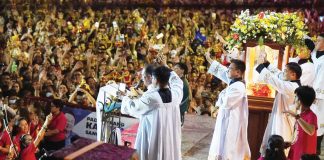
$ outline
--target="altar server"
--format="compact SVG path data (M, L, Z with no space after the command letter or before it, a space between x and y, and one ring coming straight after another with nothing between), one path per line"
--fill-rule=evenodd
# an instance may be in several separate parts
M316 93L316 98L315 103L316 104L311 107L312 111L316 114L318 119L317 142L317 154L321 155L321 143L323 139L324 131L324 84L324 33L321 33L317 38L317 40L315 44L309 37L305 37L305 42L309 49L312 51L311 56L315 66L315 79L313 85L313 87Z
M140 98L134 99L125 96L122 101L122 105L121 109L122 113L130 115L139 118L140 121L135 144L135 148L139 155L141 160L177 160L181 159L181 126L179 105L180 105L183 95L183 83L176 73L166 67L166 61L163 61L164 66L157 67L153 72L152 77L152 88L145 92ZM145 79L143 79L143 80L145 84Z
M300 83L300 78L302 74L302 69L297 63L293 62L289 62L285 67L284 72L282 72L278 69L270 64L266 59L266 55L262 62L256 69L259 74L258 80L265 83L270 84L277 92L271 114L264 134L263 139L260 150L261 156L265 156L266 147L268 140L271 135L279 135L283 137L285 141L292 141L293 131L293 127L295 120L291 117L282 112L295 108L289 108L292 106L294 99L294 93L295 89L302 85Z
M311 58L309 49L305 46L306 47L300 47L296 49L297 54L298 56L294 58L290 58L289 61L290 62L295 62L299 64L301 66L302 70L302 75L300 78L301 85L308 86L313 86L313 83L315 79L315 67Z
M251 155L247 137L248 117L248 104L245 84L242 78L244 74L245 70L245 63L242 61L234 59L231 62L229 68L227 68L216 61L214 61L210 58L210 54L207 52L205 56L207 60L211 65L208 72L220 79L228 85L219 95L218 102L217 100L216 104L219 108L219 112L216 121L213 137L210 148L208 160L222 159L227 160L238 160L249 159Z

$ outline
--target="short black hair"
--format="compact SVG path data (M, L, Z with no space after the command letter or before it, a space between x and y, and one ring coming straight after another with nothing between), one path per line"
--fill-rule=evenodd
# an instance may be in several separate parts
M170 77L171 71L171 70L165 66L160 66L153 70L153 74L152 74L157 80L160 86L160 88L165 87L168 83Z
M233 59L232 58L231 63L235 64L236 69L240 70L243 74L244 73L246 69L245 61L244 63L242 60L237 59Z
M300 101L304 106L305 107L310 107L314 101L316 97L316 95L315 91L312 87L306 86L302 86L298 87L295 91L296 96L297 96Z
M58 108L60 108L61 111L62 109L64 105L64 104L61 100L57 99L52 99L51 102L52 105Z
M271 135L268 141L266 152L264 159L267 160L275 160L273 159L280 160L286 160L286 157L284 152L285 146L284 139L279 135Z
M151 64L149 64L145 66L144 69L145 70L144 74L149 75L151 75L152 76L155 66Z
M302 74L302 70L299 64L294 62L290 62L286 64L286 66L287 68L295 73L296 73L297 79L301 79L300 78Z
M181 62L177 63L176 66L177 66L182 70L183 70L185 75L189 74L188 73L188 68L186 64Z

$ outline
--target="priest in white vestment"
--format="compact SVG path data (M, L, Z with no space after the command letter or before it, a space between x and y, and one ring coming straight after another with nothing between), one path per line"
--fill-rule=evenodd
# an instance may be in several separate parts
M270 64L265 58L264 62L255 69L260 73L258 79L261 82L269 84L277 91L273 106L264 135L260 150L261 156L264 156L268 142L269 137L274 134L279 135L283 137L285 141L291 142L293 135L293 127L295 123L295 119L282 112L286 111L294 108L289 108L293 105L294 97L295 97L294 93L295 89L302 85L300 83L300 78L302 74L302 69L297 63L293 62L288 63L285 67L284 72L282 72L278 69Z
M238 160L249 159L251 156L247 135L248 119L248 104L245 84L244 83L242 77L245 71L245 65L243 61L233 59L228 69L216 61L213 61L210 57L209 53L206 53L206 59L211 65L208 72L220 79L228 85L219 95L216 104L219 108L219 110L216 121L213 137L210 148L209 153L208 160L220 160L218 159L226 160Z
M318 119L318 124L317 137L318 135L317 142L317 154L321 154L321 143L323 139L324 131L324 80L324 33L321 33L317 38L317 40L315 44L310 38L306 36L305 38L305 42L308 48L312 51L311 56L312 59L315 67L315 79L313 85L313 87L316 93L316 98L315 103L316 104L311 106L312 111L315 113Z
M181 126L179 106L181 102L183 94L183 83L176 73L163 66L155 68L152 74L152 87L143 94L140 98L134 99L125 96L122 101L122 105L121 110L123 114L127 114L139 118L140 121L135 144L135 148L140 157L141 160L181 160ZM143 81L147 84L145 81L145 77L142 77Z

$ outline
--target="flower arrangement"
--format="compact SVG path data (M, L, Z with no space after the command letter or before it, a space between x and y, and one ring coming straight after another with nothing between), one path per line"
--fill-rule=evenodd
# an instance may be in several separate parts
M249 9L242 12L236 19L234 23L230 28L231 31L227 39L231 48L235 46L240 46L245 43L249 40L253 40L257 41L261 37L266 41L275 42L284 45L290 45L297 46L303 44L303 36L307 33L305 24L302 18L297 15L297 13L278 13L266 11L267 12L261 12L256 15L250 15Z

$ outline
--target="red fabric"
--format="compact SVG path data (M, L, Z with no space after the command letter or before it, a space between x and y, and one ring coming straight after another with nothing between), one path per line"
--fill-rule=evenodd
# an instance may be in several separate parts
M33 139L36 139L38 131L41 129L42 125L39 123L36 125L32 123L29 124L30 130L29 128L30 132L30 136L31 135Z
M60 141L65 140L65 128L67 124L67 120L64 113L62 112L61 111L58 115L54 116L53 117L52 121L51 122L48 126L48 129L51 130L58 129L59 131L59 133L55 135L47 137L46 141L47 140L52 142L56 142Z
M22 150L20 154L21 154L21 160L36 160L36 158L35 153L37 148L35 147L34 143L30 143L32 144L29 144L26 148Z
M6 146L10 146L11 142L10 144L10 138L8 133L6 132L8 131L2 131L4 132L0 133L0 138L1 136L0 142L0 146L5 148ZM0 153L0 160L5 160L6 156L7 155L1 152Z
M13 142L17 149L17 152L20 152L20 138L23 134L24 136L24 133L20 132L14 137Z
M316 130L317 130L317 118L315 114L310 110L306 110L308 111L304 111L299 117L308 123L315 126L316 129L315 132L312 136L308 135L300 126L298 123L297 132L297 139L295 143L291 146L288 156L288 159L293 160L300 160L301 156L304 154L316 154L317 138Z
M257 159L260 160L264 160L264 157L261 156Z

